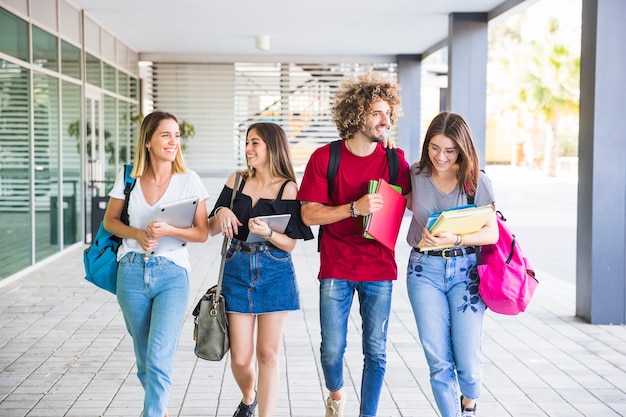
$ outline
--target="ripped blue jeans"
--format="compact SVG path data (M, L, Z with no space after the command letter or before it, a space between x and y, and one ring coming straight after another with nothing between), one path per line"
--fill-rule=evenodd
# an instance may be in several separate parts
M409 260L407 272L407 288L419 335L429 367L431 388L442 417L458 417L461 413L459 400L460 394L471 399L477 399L480 395L482 380L482 324L486 306L478 294L478 279L475 254L464 255L447 259L412 251Z
M343 388L343 359L346 346L349 316L355 290L358 294L362 324L362 350L364 354L361 389L360 417L376 415L386 367L386 341L392 294L392 281L358 282L342 279L321 279L320 282L321 363L327 388L331 392Z

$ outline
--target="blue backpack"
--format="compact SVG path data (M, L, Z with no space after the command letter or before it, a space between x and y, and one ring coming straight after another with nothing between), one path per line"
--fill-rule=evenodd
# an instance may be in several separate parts
M84 251L83 258L84 266L86 274L85 279L93 284L116 295L117 267L118 267L117 256L117 252L121 243L122 239L114 235L105 229L102 221L97 233L91 245ZM124 165L125 202L121 217L121 221L128 225L129 224L128 209L130 194L135 184L135 179L129 177L133 167L132 165Z

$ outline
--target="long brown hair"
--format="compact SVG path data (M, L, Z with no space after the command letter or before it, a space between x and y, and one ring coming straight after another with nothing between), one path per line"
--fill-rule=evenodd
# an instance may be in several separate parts
M291 160L288 141L285 131L278 124L267 122L259 122L249 126L246 133L246 139L250 131L254 129L267 146L268 152L269 173L271 178L285 178L296 182L296 177ZM255 176L256 170L249 166L246 178Z
M146 146L151 139L158 127L161 121L169 119L175 121L178 125L178 120L173 114L161 111L154 111L143 118L137 140L136 145L133 169L130 176L134 178L140 177L146 172L149 167L151 162L151 158ZM180 147L172 164L172 174L182 173L187 171Z
M433 166L429 156L428 150L431 139L435 136L440 134L445 136L455 142L458 153L457 163L459 166L457 177L461 191L469 195L475 195L478 183L478 173L480 169L479 161L477 151L472 136L471 129L463 117L458 114L450 112L442 112L433 119L428 127L422 149L421 158L418 165L417 175L427 168L429 173L432 173Z

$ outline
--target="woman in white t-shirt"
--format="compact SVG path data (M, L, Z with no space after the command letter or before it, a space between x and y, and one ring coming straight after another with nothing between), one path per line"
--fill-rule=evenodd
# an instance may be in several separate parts
M158 250L159 238L170 236L185 242L204 242L208 237L208 226L206 204L208 192L197 174L185 167L180 148L180 133L177 118L171 114L158 111L146 116L142 122L136 148L134 166L130 176L137 179L130 195L128 210L129 226L120 220L124 205L124 171L118 174L104 218L104 228L123 239L118 254L117 298L124 316L127 328L133 339L139 379L145 391L143 417L166 417L171 385L171 373L188 302L190 264L186 245L166 250ZM154 221L155 209L161 205L191 197L199 197L192 227L178 228L164 222Z

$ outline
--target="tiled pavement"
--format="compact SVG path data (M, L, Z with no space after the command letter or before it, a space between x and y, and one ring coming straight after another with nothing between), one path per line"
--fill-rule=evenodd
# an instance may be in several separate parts
M573 275L575 224L570 204L544 187L547 182L534 175L512 176L496 167L486 171L494 180L500 208L519 223L513 224L540 276L540 285L527 313L512 317L488 313L484 325L484 382L478 410L479 417L576 416L603 417L626 415L626 326L590 325L574 318L575 289ZM142 391L135 374L133 350L116 299L83 280L82 244L27 273L0 283L0 417L36 416L140 416ZM315 241L299 242L293 254L299 280L303 309L289 315L281 358L281 390L277 416L307 417L323 415L323 403L326 393L319 364L319 334L317 280L318 258ZM404 273L409 249L404 241L405 223L397 247L399 278L395 286L389 333L387 371L378 416L436 417L437 413L428 381L428 371L419 342L405 287ZM229 361L210 362L197 359L193 354L192 317L188 314L176 360L169 411L171 416L231 416L240 398L229 368ZM203 244L190 245L193 263L189 312L204 290L214 282L218 267L219 236ZM358 303L354 302L345 365L347 397L346 416L357 416L362 357L360 353ZM543 199L552 239L546 243L546 227L535 217L529 195ZM575 186L555 182L555 190L575 190ZM559 236L559 252L553 252L554 236Z

